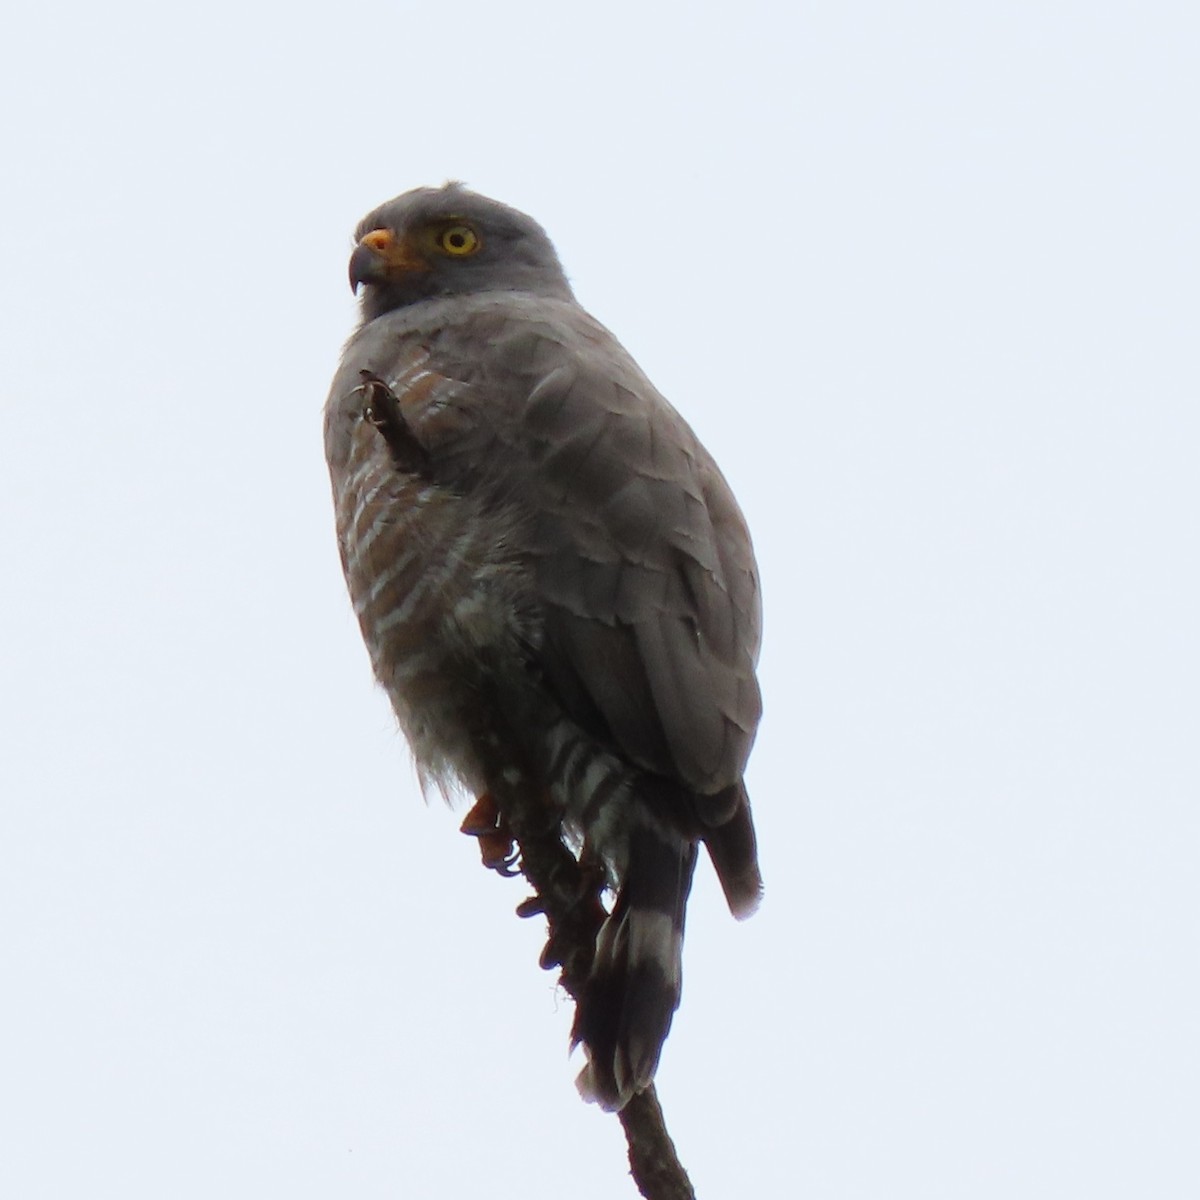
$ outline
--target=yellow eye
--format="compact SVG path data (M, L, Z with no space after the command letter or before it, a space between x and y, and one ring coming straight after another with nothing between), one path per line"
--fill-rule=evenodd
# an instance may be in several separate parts
M463 224L455 224L444 229L438 236L438 244L443 251L452 256L463 257L474 253L479 249L481 244L478 236L470 226Z

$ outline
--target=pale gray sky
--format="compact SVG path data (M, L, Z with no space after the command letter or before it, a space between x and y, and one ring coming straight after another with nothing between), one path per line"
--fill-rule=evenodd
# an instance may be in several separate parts
M405 748L370 674L339 575L319 433L325 388L355 315L344 269L354 222L393 193L453 176L534 214L552 233L582 301L611 326L717 455L752 521L766 586L765 719L750 774L769 893L757 918L735 926L705 870L691 905L683 1003L659 1076L671 1129L702 1196L866 1200L1193 1200L1200 1192L1198 587L1200 15L1185 2L605 4L204 4L113 3L43 5L10 17L0 55L3 131L0 465L0 717L0 1192L24 1200L494 1196L632 1200L617 1122L576 1100L565 1049L571 1010L536 965L541 930L512 916L523 888L483 873L453 814L420 802Z

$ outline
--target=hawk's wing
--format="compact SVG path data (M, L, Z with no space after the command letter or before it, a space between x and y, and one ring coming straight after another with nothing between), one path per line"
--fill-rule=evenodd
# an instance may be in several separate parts
M428 392L433 401L409 416L441 479L522 511L520 554L531 563L546 632L537 663L571 715L588 729L602 729L635 764L709 794L739 782L762 706L754 674L760 635L760 600L752 548L744 520L721 473L681 416L660 396L612 335L573 304L515 296L484 295L457 302L436 334L421 337L427 369L461 384ZM413 353L413 340L391 334L392 355ZM386 378L387 333L381 329L378 370Z

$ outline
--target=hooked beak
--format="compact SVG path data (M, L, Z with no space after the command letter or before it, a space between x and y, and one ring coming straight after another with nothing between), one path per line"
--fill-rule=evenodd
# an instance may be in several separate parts
M429 270L429 265L405 237L398 237L392 230L380 228L367 233L355 248L349 261L349 279L352 290L356 293L360 285L393 282L406 275Z
M385 256L387 245L379 235L386 231L375 231L374 235L369 233L355 248L349 261L349 280L352 291L356 294L361 285L383 281L386 277L387 263Z

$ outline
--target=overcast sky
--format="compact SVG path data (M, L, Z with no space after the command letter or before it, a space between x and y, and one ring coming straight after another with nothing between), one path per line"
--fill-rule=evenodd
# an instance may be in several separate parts
M20 1200L395 1197L631 1198L618 1123L578 1100L566 1051L571 1006L536 964L542 929L512 915L526 890L483 871L454 814L423 802L384 697L374 688L337 564L319 421L327 384L355 316L344 268L357 218L398 191L454 177L531 213L550 230L582 302L616 332L719 459L753 526L765 587L764 722L749 773L768 892L759 916L735 925L705 867L690 909L684 1000L659 1075L668 1121L701 1196L846 1200L1192 1200L1200 1194L1198 537L1200 15L1192 2L673 3L209 4L112 3L24 5L0 44L3 133L0 199L0 729L0 1192Z

